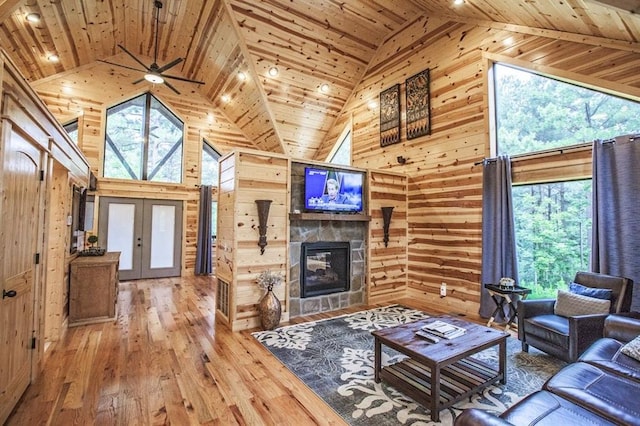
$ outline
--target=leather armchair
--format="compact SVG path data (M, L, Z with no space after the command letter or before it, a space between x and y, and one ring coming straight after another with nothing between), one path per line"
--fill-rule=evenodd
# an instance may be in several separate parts
M522 344L522 350L527 352L530 345L556 357L569 362L574 362L594 341L603 336L606 314L583 315L571 317L562 317L554 313L555 299L543 299L539 300L518 300L518 337ZM610 313L630 312L633 281L627 278L588 272L577 272L573 282L589 287L611 289L612 295Z

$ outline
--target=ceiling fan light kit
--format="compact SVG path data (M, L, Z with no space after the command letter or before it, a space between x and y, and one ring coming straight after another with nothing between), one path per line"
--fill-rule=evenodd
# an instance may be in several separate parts
M144 79L154 84L160 84L164 83L164 79L158 74L152 73L147 73L149 74L145 74Z
M102 60L99 61L107 64L145 73L144 77L133 82L133 84L137 84L145 80L153 84L163 84L179 95L180 92L166 80L171 79L190 83L203 84L205 82L166 74L164 72L177 65L183 61L183 58L177 58L162 66L157 65L159 28L159 17L160 9L164 6L160 0L154 0L155 14L154 40L155 38L153 63L148 66L146 65L132 53L119 43L118 46L137 63L145 69L140 69L129 66Z

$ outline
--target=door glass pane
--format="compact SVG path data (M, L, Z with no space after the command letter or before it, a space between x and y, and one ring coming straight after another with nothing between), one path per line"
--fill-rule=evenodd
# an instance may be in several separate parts
M123 204L109 203L108 226L107 250L110 251L121 251L119 269L122 270L131 270L133 266L134 228L135 204Z
M174 267L174 235L176 215L175 206L157 205L152 205L152 212L151 239L150 266L151 269L160 268Z

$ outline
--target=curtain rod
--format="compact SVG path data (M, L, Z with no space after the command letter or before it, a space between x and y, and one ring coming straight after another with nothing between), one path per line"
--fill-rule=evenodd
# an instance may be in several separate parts
M572 145L560 148L554 148L533 153L529 153L517 154L510 157L510 160L529 157L527 158L533 159L538 157L542 157L557 153L562 154L569 151L586 149L592 147L592 142ZM481 161L474 163L475 166L482 164L486 161L496 161L498 158L486 158Z

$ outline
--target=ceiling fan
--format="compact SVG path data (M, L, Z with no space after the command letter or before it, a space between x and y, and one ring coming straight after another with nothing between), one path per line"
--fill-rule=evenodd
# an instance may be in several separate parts
M177 94L181 93L165 79L171 79L199 84L204 84L204 82L166 74L164 72L177 65L183 61L183 58L177 58L170 62L162 66L157 65L158 45L158 35L159 17L160 9L164 6L160 0L154 0L155 14L155 25L154 32L155 42L153 63L147 66L123 46L118 43L118 47L126 53L139 64L144 68L144 70L103 60L98 60L107 64L145 73L144 77L133 82L133 84L137 84L145 80L155 84L164 84Z

